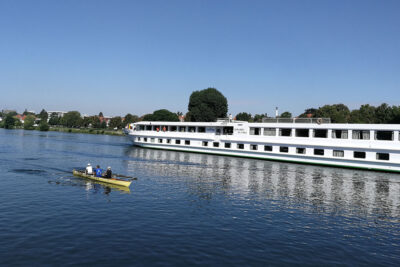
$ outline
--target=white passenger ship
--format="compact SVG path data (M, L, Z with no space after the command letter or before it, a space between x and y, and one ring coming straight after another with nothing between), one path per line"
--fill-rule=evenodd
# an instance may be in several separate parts
M303 119L276 120L272 122L251 123L226 119L214 122L141 122L131 124L124 130L136 146L151 148L224 155L299 163L376 170L381 171L400 172L400 125L392 124L337 124L325 123L325 120Z

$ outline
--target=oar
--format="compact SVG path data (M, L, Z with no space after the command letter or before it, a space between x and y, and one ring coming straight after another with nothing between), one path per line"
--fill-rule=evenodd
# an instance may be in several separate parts
M126 176L124 175L119 174L115 174L115 176L125 178L129 178L131 180L137 180L137 177Z

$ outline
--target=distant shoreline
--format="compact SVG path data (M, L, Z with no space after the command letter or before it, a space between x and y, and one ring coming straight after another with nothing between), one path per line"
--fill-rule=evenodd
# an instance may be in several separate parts
M116 130L98 129L94 129L82 128L84 129L77 128L57 127L50 127L48 131L72 133L92 134L95 135L109 135L120 136L124 136L124 134L122 130ZM24 130L23 127L19 128L20 127L16 127L12 129L15 130ZM41 131L38 129L34 129L32 130L25 130L28 131ZM43 131L43 132L47 132L47 131Z
M49 131L65 132L70 133L81 133L85 134L104 135L110 135L123 136L124 134L122 130L114 130L100 129L96 129L82 128L84 129L77 128L73 128L59 127L61 128L55 127L50 127Z

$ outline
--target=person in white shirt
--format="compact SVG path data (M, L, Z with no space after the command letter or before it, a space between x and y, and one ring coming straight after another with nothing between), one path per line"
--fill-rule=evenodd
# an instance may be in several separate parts
M92 175L93 173L93 169L90 163L89 162L86 168L86 174Z

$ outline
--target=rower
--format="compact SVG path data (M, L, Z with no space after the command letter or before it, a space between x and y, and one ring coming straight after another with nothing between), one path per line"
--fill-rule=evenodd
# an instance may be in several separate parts
M93 169L90 163L88 163L85 171L87 173L85 174L92 175L93 173Z
M111 167L107 167L107 169L104 176L106 178L112 178L112 174Z
M102 170L98 164L97 167L95 171L96 173L96 177L102 177Z

